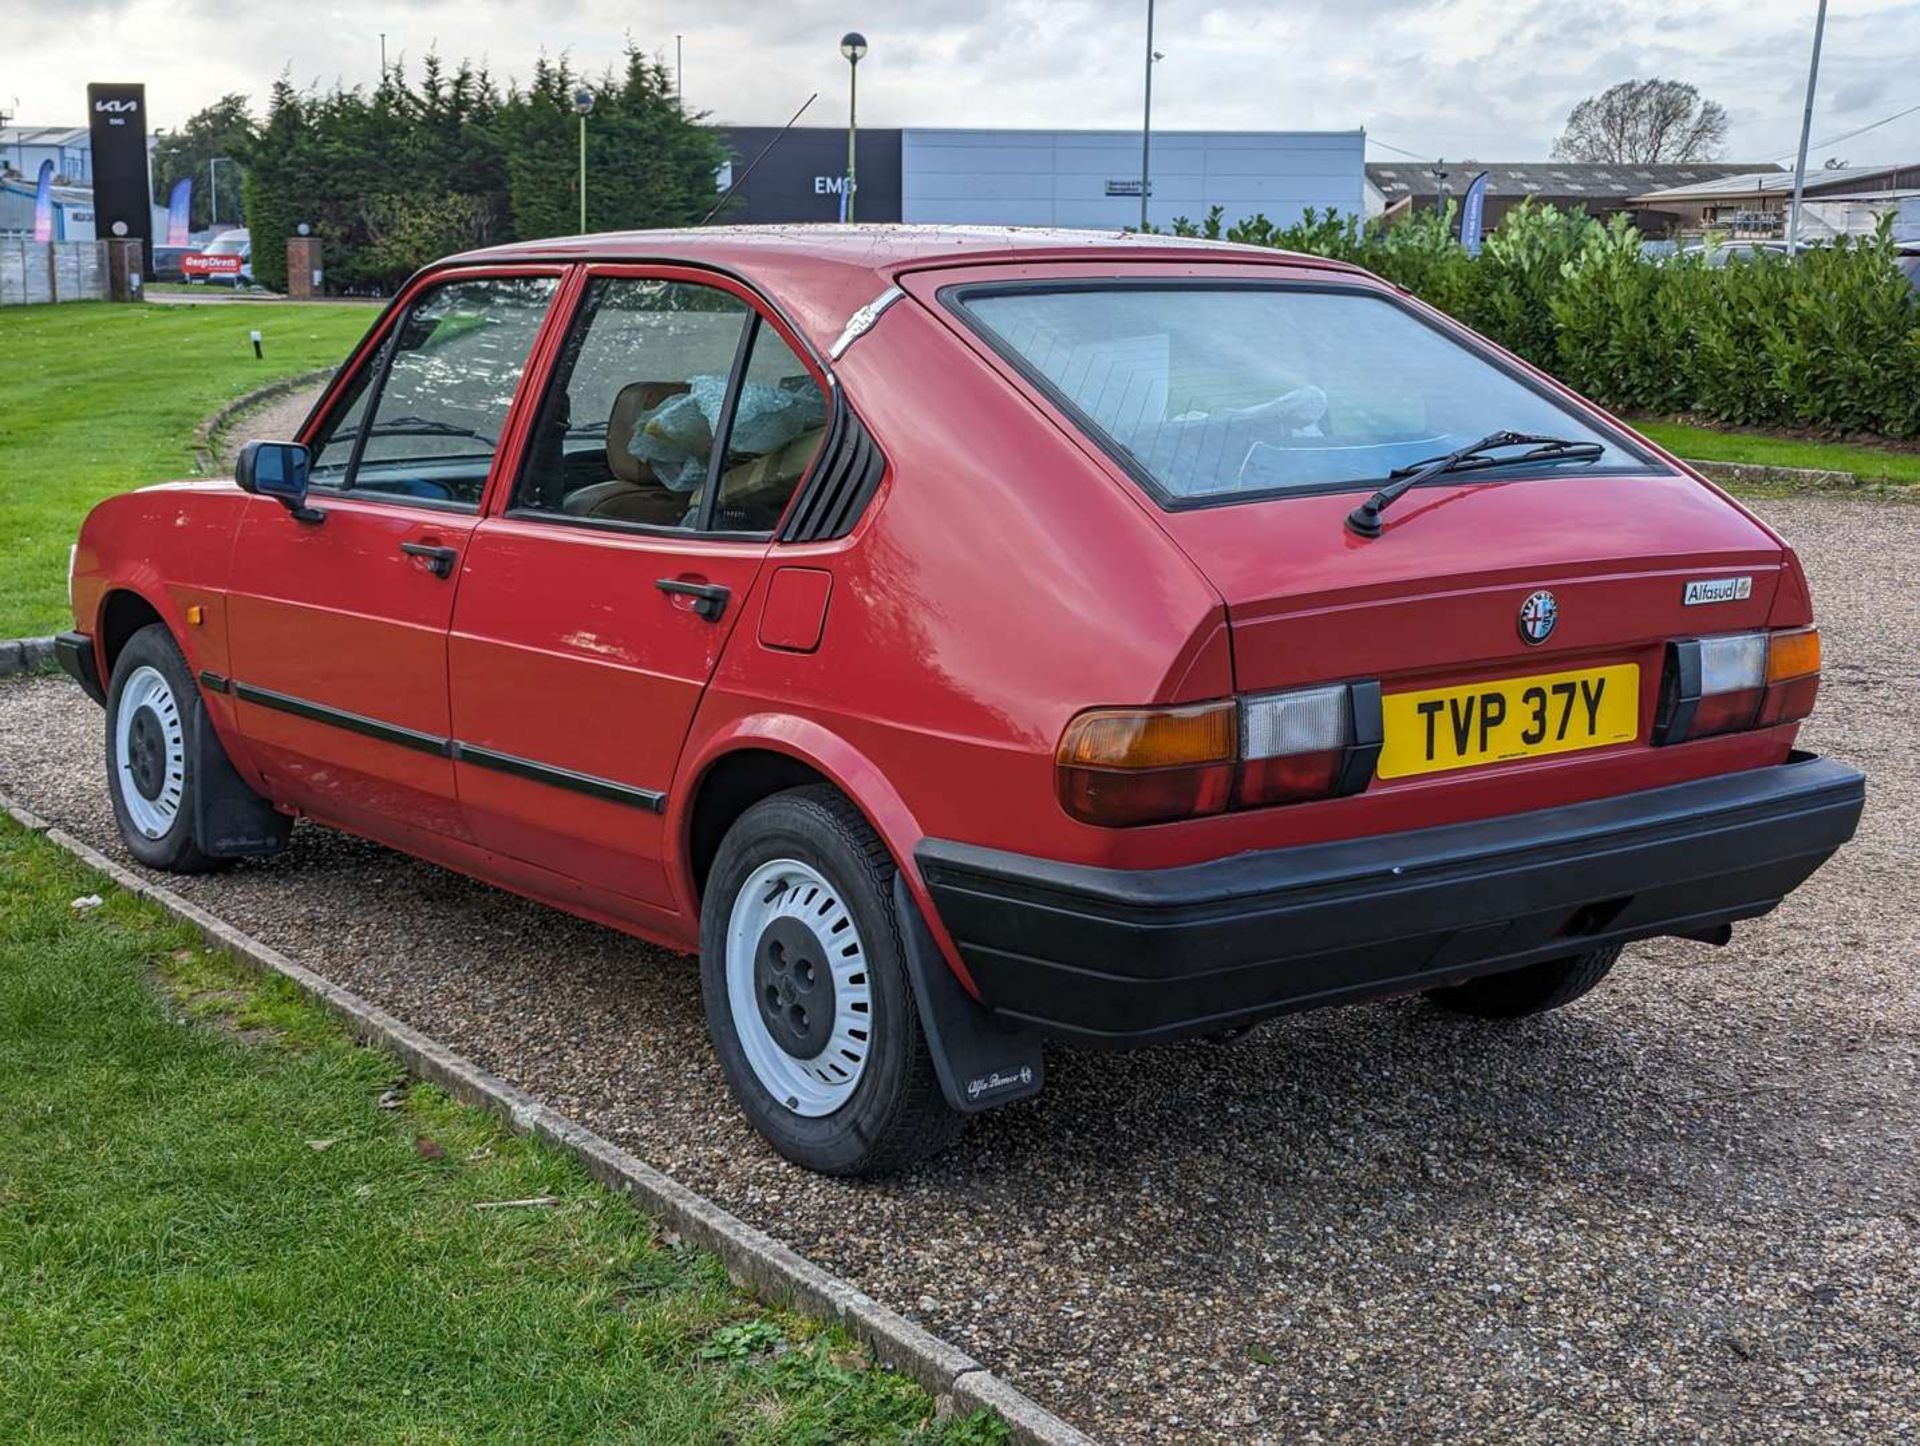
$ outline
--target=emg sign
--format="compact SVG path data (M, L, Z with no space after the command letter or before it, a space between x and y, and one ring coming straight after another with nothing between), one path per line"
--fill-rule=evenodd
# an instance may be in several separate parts
M813 179L813 190L815 195L828 195L839 196L847 187L847 178L842 175L816 175ZM858 186L857 181L852 188L857 192Z

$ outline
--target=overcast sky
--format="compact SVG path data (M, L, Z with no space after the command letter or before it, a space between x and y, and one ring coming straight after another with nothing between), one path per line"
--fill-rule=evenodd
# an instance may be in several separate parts
M298 82L369 84L377 77L381 29L392 55L484 58L499 75L522 73L542 47L597 70L618 55L626 35L673 63L675 33L684 36L686 100L726 122L779 123L813 90L821 92L805 123L844 124L847 74L836 44L845 28L864 30L873 49L860 68L861 120L872 125L1014 125L1133 128L1139 124L1145 0L473 0L19 0L0 27L0 107L30 124L83 123L88 80L144 81L153 123L168 127L228 90L261 98L283 68ZM1157 10L1156 128L1367 128L1370 160L1394 160L1393 146L1428 158L1541 159L1574 102L1620 79L1656 75L1689 80L1730 111L1729 160L1788 160L1797 140L1815 0L1195 0L1160 0ZM1857 164L1920 158L1920 111L1849 140L1842 135L1920 102L1920 0L1834 0L1829 17L1811 160L1838 153Z

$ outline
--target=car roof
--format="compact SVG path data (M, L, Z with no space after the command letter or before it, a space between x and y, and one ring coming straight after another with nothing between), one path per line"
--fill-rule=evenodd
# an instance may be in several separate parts
M908 270L989 263L1104 260L1119 262L1199 260L1303 266L1366 275L1345 263L1268 248L1195 238L1105 230L966 225L872 224L795 224L630 231L519 242L453 256L441 265L584 261L683 263L717 268L743 277L766 290L819 347L829 345L854 313Z

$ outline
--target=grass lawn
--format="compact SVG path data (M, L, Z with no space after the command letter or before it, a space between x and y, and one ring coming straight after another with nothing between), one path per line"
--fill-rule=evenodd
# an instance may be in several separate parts
M612 1438L658 1442L1002 1441L1005 1427L986 1414L934 1425L930 1399L907 1379L876 1369L844 1335L756 1304L733 1288L715 1259L662 1238L649 1219L567 1160L425 1086L411 1087L391 1056L358 1046L298 990L209 953L158 908L118 892L55 848L0 816L0 1391L0 1440L412 1440ZM99 893L102 906L76 910L74 899Z
M339 364L379 313L369 306L230 303L202 306L81 303L0 309L0 638L43 635L71 625L65 607L67 552L85 512L101 498L141 484L193 475L191 440L194 426L223 403L280 377ZM266 361L255 361L248 338L252 329L263 331Z
M1723 430L1655 420L1634 420L1632 426L1677 455L1688 460L1746 463L1777 467L1851 472L1868 481L1902 484L1920 484L1920 453L1778 436L1758 432Z

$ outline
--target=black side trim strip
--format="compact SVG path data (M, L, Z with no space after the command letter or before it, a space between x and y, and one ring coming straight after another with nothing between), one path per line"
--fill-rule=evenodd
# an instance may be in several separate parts
M411 749L429 753L655 813L665 813L666 794L412 730L248 684L203 671L200 681L212 691L231 691L242 700Z
M664 813L665 794L562 768L456 742L452 746L451 756L458 761L656 813Z
M453 744L448 739L420 732L241 682L232 682L232 692L241 700L310 720L340 728L418 751L451 757Z

